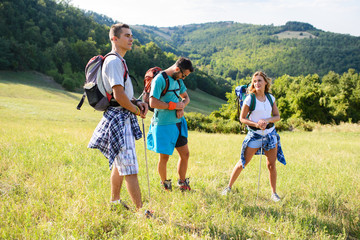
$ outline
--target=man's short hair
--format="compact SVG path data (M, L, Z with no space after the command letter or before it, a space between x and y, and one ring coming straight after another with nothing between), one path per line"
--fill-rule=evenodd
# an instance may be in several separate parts
M122 31L122 28L126 28L130 29L129 25L120 23L118 23L113 25L112 25L110 29L109 34L110 41L112 41L113 37L115 36L119 38Z
M194 70L194 69L192 65L192 61L191 63L190 59L184 57L180 57L176 62L175 64L177 68L178 67L183 70L189 70L191 72L195 71Z

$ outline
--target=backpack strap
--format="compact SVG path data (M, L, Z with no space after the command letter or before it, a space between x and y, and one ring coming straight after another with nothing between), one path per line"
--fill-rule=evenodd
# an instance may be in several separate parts
M181 87L180 80L176 80L177 84L178 82L179 87L178 89L170 90L169 89L169 80L168 75L164 72L166 71L162 71L161 73L165 80L166 84L164 89L161 93L161 97L165 95L168 92L172 92L178 97L176 98L180 98L180 97L177 93L176 91L181 89Z
M178 91L176 89L174 90L172 90L177 97L179 100L180 98L180 96L178 95L176 91ZM179 91L181 89L180 80L176 80L179 86Z
M161 73L163 77L165 80L165 87L163 91L161 92L161 96L164 96L168 90L169 88L169 80L168 76L165 71L162 71Z
M273 107L273 103L274 104L270 93L265 93L265 94L271 105L271 107Z
M250 93L251 101L249 108L249 112L247 116L248 119L251 114L253 110L254 112L256 105L256 97L254 93Z
M122 62L125 70L123 78L124 78L124 86L126 81L127 81L127 76L130 76L128 70L127 65L126 65L124 60L117 54L119 53L110 52L104 56L104 57L102 65L104 62L106 57L111 56L109 55L114 55L118 57ZM125 85L124 88L125 90Z
M119 53L110 52L104 56L103 64L104 62L106 57L111 56L109 55L114 55L118 57L121 61L123 63L124 69L125 69L123 78L124 80L124 92L125 90L125 84L127 80L128 77L130 76L128 70L127 65L126 65L124 60L117 54ZM115 106L113 107L120 106L120 105L115 99L112 91L110 95L106 90L106 93L108 100L110 104L110 106Z
M81 110L81 108L83 104L86 97L86 93L84 90L84 92L81 99L80 100L79 104L77 106L77 110Z

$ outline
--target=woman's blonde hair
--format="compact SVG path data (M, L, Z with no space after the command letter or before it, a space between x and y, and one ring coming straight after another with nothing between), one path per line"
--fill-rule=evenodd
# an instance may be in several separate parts
M267 77L267 76L264 72L260 71L258 71L254 73L251 81L251 86L249 88L249 93L255 93L256 90L254 86L254 77L259 76L261 76L267 83L265 87L265 93L266 93L270 92L271 82L271 78Z

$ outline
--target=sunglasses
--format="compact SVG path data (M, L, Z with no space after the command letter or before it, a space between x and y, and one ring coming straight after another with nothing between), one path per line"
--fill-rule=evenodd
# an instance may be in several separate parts
M183 77L182 79L184 79L189 75L185 75L182 69L180 68L179 68L181 73Z

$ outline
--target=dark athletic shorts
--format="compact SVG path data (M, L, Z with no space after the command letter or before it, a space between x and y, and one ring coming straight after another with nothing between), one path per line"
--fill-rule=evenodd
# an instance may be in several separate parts
M185 146L188 142L187 138L183 136L181 136L181 122L176 124L179 130L179 136L178 138L175 146L176 148L179 147Z

